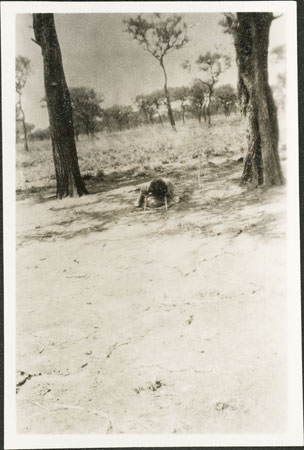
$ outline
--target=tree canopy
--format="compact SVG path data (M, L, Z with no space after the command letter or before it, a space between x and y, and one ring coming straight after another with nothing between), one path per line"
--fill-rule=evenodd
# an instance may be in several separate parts
M168 116L172 127L175 131L175 122L171 106L170 94L168 89L167 76L164 64L164 58L166 54L174 50L178 50L181 48L188 42L187 29L185 22L182 22L182 15L166 15L155 13L150 18L145 18L140 14L135 18L127 18L123 20L126 26L126 31L130 33L135 41L136 40L147 51L155 57L159 62L164 74L164 90L168 112Z
M100 94L96 93L94 89L82 86L80 87L74 87L70 88L70 93L71 101L73 112L73 118L75 130L76 135L83 132L88 135L94 136L97 126L98 122L102 116L102 110L100 106L103 101L104 101L104 97Z
M155 13L151 18L147 19L140 14L135 18L127 18L123 20L126 25L126 31L130 33L135 40L157 59L161 61L167 53L181 48L189 41L186 33L187 29L186 25L182 20L182 15L176 15L164 16L163 14Z
M31 65L30 60L26 57L19 55L16 58L16 65L15 80L16 92L21 95L27 81L28 76L31 71Z
M211 53L209 50L207 53L199 55L196 62L200 71L203 72L203 76L200 80L211 90L215 84L219 81L219 77L224 71L230 67L231 63L230 57L226 55L217 52Z

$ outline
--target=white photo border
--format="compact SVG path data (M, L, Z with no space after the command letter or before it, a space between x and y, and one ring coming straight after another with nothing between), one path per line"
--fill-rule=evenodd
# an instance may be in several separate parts
M4 320L5 351L4 358L5 382L4 411L4 449L65 448L148 447L214 446L303 446L303 436L302 372L300 266L299 193L298 170L299 166L297 64L297 3L293 1L263 1L161 2L5 2L1 3L2 94L3 142L3 215L4 237ZM288 265L288 429L286 434L202 434L142 435L62 434L58 435L20 434L16 433L16 399L15 395L16 351L16 304L16 258L15 253L16 245L15 188L16 184L15 165L15 86L15 14L42 12L59 13L146 13L155 11L160 12L198 13L217 12L266 11L286 15L288 32L286 37L287 49L287 134L288 160L287 183L288 221L287 255Z

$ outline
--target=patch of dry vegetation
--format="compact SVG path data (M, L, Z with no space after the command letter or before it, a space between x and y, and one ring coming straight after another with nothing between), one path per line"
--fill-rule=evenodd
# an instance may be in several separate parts
M148 177L156 174L164 175L174 168L183 166L186 168L197 167L199 158L206 158L211 161L213 157L228 159L236 159L242 155L245 147L245 138L240 117L234 115L228 118L222 116L214 118L213 125L210 129L204 124L199 124L195 121L188 121L184 126L179 122L176 134L168 125L162 125L146 126L121 132L105 133L100 133L92 140L82 136L77 144L80 168L84 179L114 179L126 176L139 177ZM51 145L51 141L31 142L29 153L24 152L22 144L17 146L17 191L28 190L34 192L39 188L55 186L55 177Z

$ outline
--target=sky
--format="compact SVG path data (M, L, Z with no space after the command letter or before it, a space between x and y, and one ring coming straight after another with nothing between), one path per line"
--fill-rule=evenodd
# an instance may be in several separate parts
M124 31L123 19L129 14L110 13L88 14L55 14L55 24L62 55L65 76L69 87L84 86L93 88L104 96L105 100L102 106L108 107L114 104L132 104L137 94L147 94L164 86L163 73L158 61ZM212 13L189 13L182 16L188 27L189 42L185 47L166 56L165 63L168 76L168 85L172 87L190 84L192 80L200 75L193 64L191 74L182 69L181 65L187 59L194 63L198 56L208 51L222 52L232 57L232 67L220 76L218 85L229 83L236 87L237 73L233 41L231 36L224 33L218 22L223 18L222 14ZM40 99L44 97L43 70L43 61L40 47L31 40L34 36L32 26L32 16L28 14L16 14L16 55L26 56L31 62L32 71L29 76L23 94L23 106L27 122L33 124L38 128L48 127L47 109L41 107ZM270 34L270 49L285 44L285 19L283 15L272 23ZM270 59L269 70L270 83L274 83L278 72L282 69Z

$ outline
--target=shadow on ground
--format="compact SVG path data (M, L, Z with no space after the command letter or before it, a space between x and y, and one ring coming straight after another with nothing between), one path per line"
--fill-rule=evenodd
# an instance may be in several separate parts
M75 199L55 200L55 185L28 189L17 192L19 219L21 226L18 242L19 246L28 240L48 240L67 239L107 230L114 224L131 226L139 222L145 225L149 224L166 223L166 226L159 230L158 234L186 233L218 235L225 231L237 235L244 231L272 236L277 236L273 225L279 221L277 214L267 210L266 204L273 202L273 197L280 194L280 189L253 189L239 185L242 168L242 163L235 160L218 164L208 161L200 166L200 185L198 179L198 164L192 164L185 167L167 167L166 176L170 177L175 184L177 193L180 197L180 203L172 206L168 211L163 208L144 211L133 206L138 193L135 189L138 184L161 174L151 170L148 177L134 177L129 173L118 174L102 178L91 177L85 181L90 195ZM24 209L36 208L40 205L41 221L33 227L33 223L26 223ZM260 208L259 214L256 209L257 204ZM251 215L251 207L255 209Z

